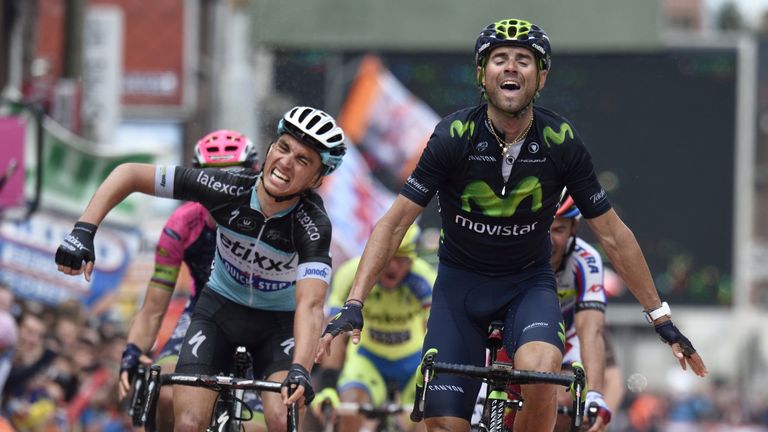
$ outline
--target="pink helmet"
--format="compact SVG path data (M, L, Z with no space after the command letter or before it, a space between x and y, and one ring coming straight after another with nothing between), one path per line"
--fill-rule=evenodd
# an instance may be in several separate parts
M258 163L258 152L254 144L244 135L238 132L227 130L217 130L206 135L198 141L194 149L193 166L202 167L241 166L250 167Z

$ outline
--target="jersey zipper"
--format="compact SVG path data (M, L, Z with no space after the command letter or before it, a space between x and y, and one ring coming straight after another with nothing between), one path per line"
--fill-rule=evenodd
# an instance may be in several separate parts
M250 265L249 288L249 300L248 302L250 306L254 306L253 303L253 294L255 289L253 285L254 267L253 265L254 261L253 256ZM260 212L265 219L254 241L254 253L257 253L258 248L258 244L265 229L269 219Z

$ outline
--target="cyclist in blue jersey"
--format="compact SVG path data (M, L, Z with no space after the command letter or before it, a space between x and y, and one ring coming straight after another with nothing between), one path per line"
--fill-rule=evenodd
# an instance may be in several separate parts
M133 375L139 363L150 364L153 360L145 354L152 349L174 292L184 263L192 280L186 305L169 339L155 351L156 363L160 365L162 373L174 373L176 363L197 299L210 275L216 244L216 222L203 205L195 202L186 202L176 209L165 223L158 241L155 254L155 268L149 282L143 304L131 324L120 367L119 398L124 398L130 390L129 376ZM258 167L258 152L252 141L239 132L228 130L217 130L206 135L197 142L194 149L193 166L197 168L211 167L232 170ZM163 386L160 392L157 403L156 427L158 431L173 431L173 395L172 386ZM262 430L263 416L260 398L253 392L247 392L245 398L248 406L254 413L252 421L243 423L246 431Z
M496 318L505 321L504 346L518 368L554 372L560 370L564 345L564 325L550 261L551 245L549 231L563 187L568 190L619 273L627 283L660 336L671 345L673 353L685 370L689 365L696 374L704 376L708 370L688 339L671 323L669 306L660 300L638 242L613 209L595 175L592 160L573 125L557 113L533 104L537 94L544 86L551 66L550 39L540 27L520 19L508 19L490 24L480 33L475 45L477 79L486 103L455 112L439 121L417 165L389 210L377 223L367 244L344 309L327 325L318 356L326 350L335 334L351 330L353 342L359 341L363 302L384 265L397 248L406 230L437 193L442 225L438 272L424 349L437 348L440 361L481 366L484 362L484 346L489 323ZM438 386L427 391L425 415L428 430L468 430L479 381L443 375ZM514 423L517 430L551 432L555 419L556 387L549 385L524 385L522 391L527 404Z
M71 275L83 274L90 281L95 261L93 242L98 225L112 208L133 192L202 203L217 223L216 249L211 276L199 297L183 342L176 369L178 373L213 374L230 369L235 346L244 345L252 355L254 376L283 382L282 394L262 393L265 419L269 430L286 430L286 405L298 401L308 404L314 395L309 376L323 323L323 305L331 275L331 224L320 197L313 189L338 167L346 150L343 132L328 113L309 107L294 107L284 114L278 125L276 138L269 148L261 172L245 169L238 171L130 164L119 165L99 187L73 230L63 241L55 256L59 271ZM216 396L215 392L198 387L174 392L174 422L176 431L200 431L207 426Z

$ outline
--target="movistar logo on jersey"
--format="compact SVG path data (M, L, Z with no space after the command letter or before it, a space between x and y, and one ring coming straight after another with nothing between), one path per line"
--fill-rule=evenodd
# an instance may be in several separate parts
M511 191L509 196L501 199L485 181L474 181L469 183L465 188L461 196L462 210L470 212L475 208L480 210L484 215L495 217L509 217L514 215L519 205L525 200L531 198L531 210L535 212L539 210L542 206L542 187L538 178L530 176L521 180Z
M464 228L480 234L485 234L495 236L514 236L527 234L535 229L538 222L535 222L531 224L514 224L510 225L492 224L474 221L460 215L456 215L455 220L456 224Z
M230 184L223 183L217 179L212 175L208 175L205 171L201 171L198 176L196 180L199 183L206 186L211 189L217 192L222 192L229 195L236 196L244 192L245 188L241 186Z
M553 128L549 126L545 127L542 132L544 141L550 148L554 144L559 145L564 143L567 135L568 135L570 139L574 139L574 135L573 131L571 127L568 123L561 123L559 131L555 132Z
M459 120L456 120L451 123L449 131L452 138L459 137L463 137L466 132L469 131L469 135L473 135L475 126L474 121L463 122Z

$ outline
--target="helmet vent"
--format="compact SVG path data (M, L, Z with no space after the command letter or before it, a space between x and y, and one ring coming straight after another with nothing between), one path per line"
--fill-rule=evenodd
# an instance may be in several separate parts
M236 146L225 146L225 151L235 151L239 148Z
M339 142L343 141L343 138L341 134L337 134L329 138L328 139L329 142Z
M304 109L299 116L299 121L303 123L305 119L309 114L312 111L308 109Z
M329 131L333 128L333 125L330 123L325 123L319 128L318 133L320 134L324 134Z
M311 129L320 121L321 117L319 116L313 116L309 121L307 124L307 128L310 129Z

